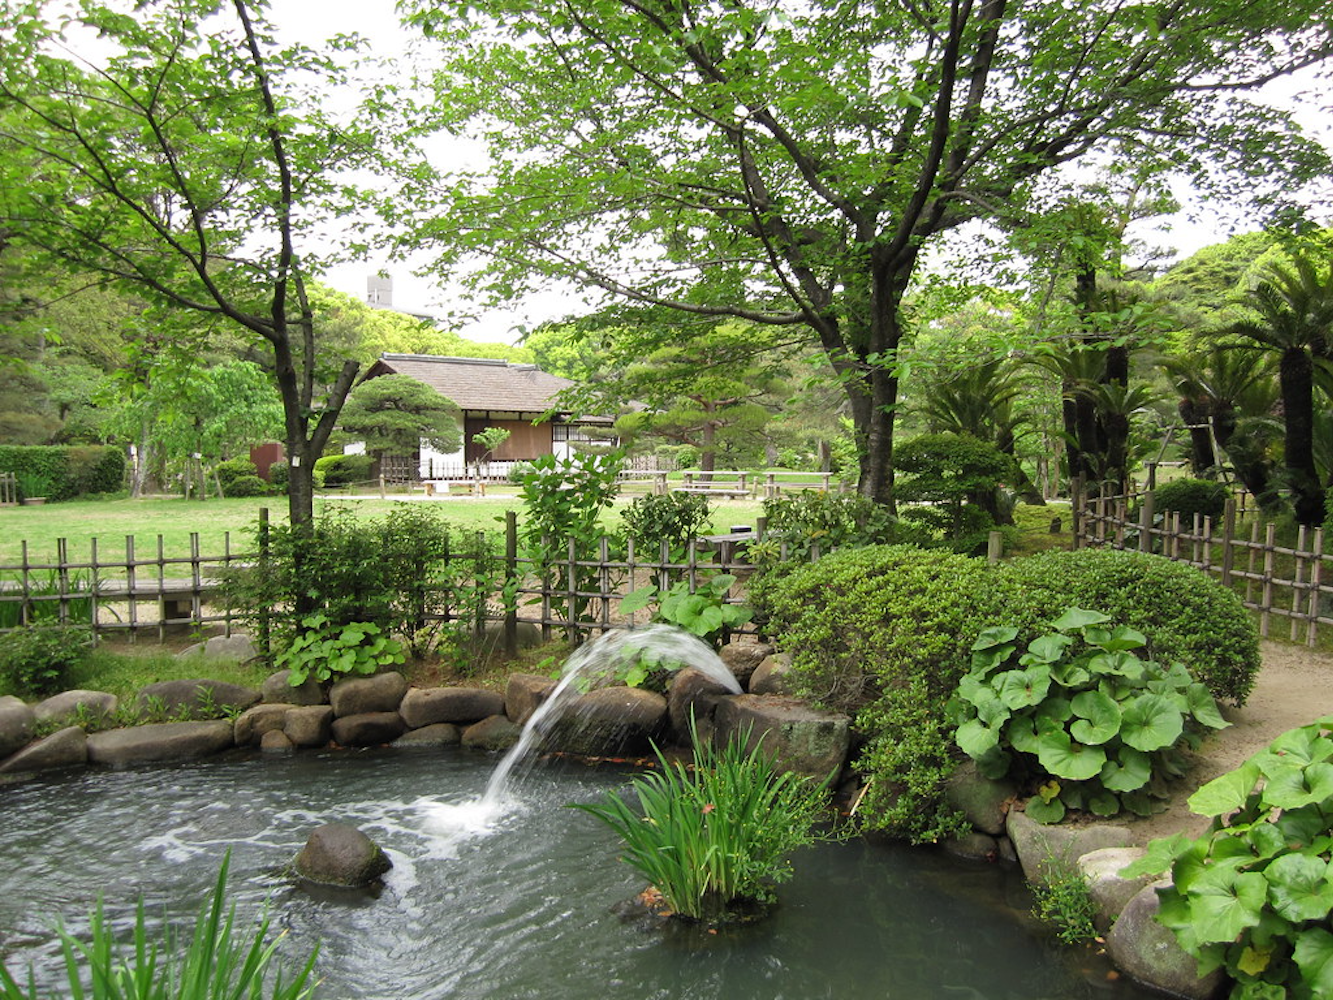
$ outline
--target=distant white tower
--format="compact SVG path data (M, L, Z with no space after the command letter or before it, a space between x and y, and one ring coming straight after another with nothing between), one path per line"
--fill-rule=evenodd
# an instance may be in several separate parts
M392 276L370 275L367 280L367 304L375 308L392 309Z

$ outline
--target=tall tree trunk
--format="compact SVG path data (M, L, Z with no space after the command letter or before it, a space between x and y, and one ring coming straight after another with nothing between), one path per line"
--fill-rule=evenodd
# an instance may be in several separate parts
M1198 400L1186 397L1178 401L1178 412L1189 433L1191 445L1191 469L1195 476L1206 477L1213 474L1217 461L1208 424L1210 406L1207 400Z
M1313 453L1313 361L1305 347L1291 347L1282 352L1279 369L1279 378L1284 410L1284 462L1287 485L1291 489L1293 505L1298 522L1305 525L1317 525L1324 520L1324 497L1317 473Z

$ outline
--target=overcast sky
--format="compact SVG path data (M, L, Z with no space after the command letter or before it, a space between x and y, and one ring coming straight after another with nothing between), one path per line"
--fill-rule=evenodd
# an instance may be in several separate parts
M392 4L386 0L272 0L270 17L283 36L313 44L336 33L359 34L367 39L374 55L405 58L414 36L400 27ZM1238 220L1225 218L1196 200L1183 185L1175 193L1185 207L1182 213L1149 226L1142 223L1136 235L1152 244L1174 250L1177 257L1187 256L1201 247L1225 239ZM513 342L518 336L517 326L532 325L579 311L583 305L577 294L550 294L531 297L508 310L494 310L454 329L472 340ZM1306 75L1299 79L1279 81L1267 90L1269 100L1293 108L1302 126L1333 146L1333 96L1327 83ZM426 280L412 276L406 264L388 265L394 283L393 304L398 309L442 315L459 306L458 297ZM340 267L326 276L329 283L342 292L365 299L367 277L385 262ZM467 152L442 147L442 155L468 156ZM1242 222L1240 230L1255 228Z

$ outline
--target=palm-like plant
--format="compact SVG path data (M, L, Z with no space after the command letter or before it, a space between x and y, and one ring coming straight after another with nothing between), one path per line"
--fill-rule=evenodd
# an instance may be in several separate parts
M1248 292L1247 302L1255 315L1231 325L1229 333L1245 338L1248 347L1277 355L1284 428L1284 474L1298 522L1317 525L1324 517L1324 498L1314 459L1314 375L1316 359L1333 356L1333 258L1324 267L1306 255L1296 255L1289 266L1278 266Z

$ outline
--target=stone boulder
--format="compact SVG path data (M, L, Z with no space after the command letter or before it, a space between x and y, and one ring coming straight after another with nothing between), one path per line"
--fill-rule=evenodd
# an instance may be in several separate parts
M763 643L748 643L733 641L722 648L719 654L722 661L736 678L743 691L747 690L752 676L759 664L774 653L774 649L771 645Z
M591 756L607 756L647 753L651 748L651 742L663 733L667 716L667 701L662 695L643 689L617 686L595 689L573 699L552 725L543 743L548 748Z
M87 739L88 759L91 764L120 765L148 762L163 762L204 757L230 749L234 744L233 724L229 719L155 724L112 730L91 735Z
M1082 856L1104 848L1119 848L1129 846L1133 839L1127 828L1106 824L1079 826L1057 824L1043 825L1031 819L1021 810L1010 809L1007 819L1007 833L1013 843L1026 879L1032 884L1045 885L1054 879L1079 875L1078 861Z
M320 705L327 703L327 695L321 684L312 677L307 677L303 683L294 687L289 682L291 670L282 670L269 675L264 681L262 687L262 700L267 703L278 703L302 706Z
M691 718L701 741L710 741L714 725L714 717L718 701L730 692L714 679L694 668L686 668L675 672L669 691L667 703L672 739L682 745L689 745L691 736Z
M264 733L260 740L261 751L265 753L280 753L289 752L296 747L289 737L281 730L269 730Z
M33 738L36 721L36 717L33 710L19 698L12 696L0 696L0 758L6 757L27 745Z
M407 682L401 673L391 671L371 676L342 680L332 685L329 694L329 701L333 708L335 717L387 712L397 713L408 688Z
M32 743L0 762L0 774L8 774L41 771L73 766L82 766L88 759L87 736L80 727L72 726L60 730L37 742Z
M1106 936L1106 951L1111 960L1124 973L1135 980L1171 995L1196 1000L1209 1000L1221 991L1224 979L1223 970L1216 970L1205 977L1199 978L1196 961L1180 947L1173 933L1154 919L1159 907L1157 888L1170 883L1163 881L1142 889L1132 897Z
M406 728L400 715L395 711L378 711L335 717L332 723L332 739L342 746L372 746L391 743L403 734Z
M415 729L439 723L472 723L504 712L504 699L499 693L485 689L468 687L442 687L438 688L413 688L407 691L398 710L408 728Z
M186 648L176 655L178 659L196 658L206 663L223 661L227 662L246 663L258 657L259 653L249 635L238 632L228 636L215 636Z
M458 726L451 723L437 723L412 730L395 740L392 745L396 748L434 748L460 745L462 741L462 731Z
M951 855L969 860L995 860L999 855L999 844L995 837L977 830L943 840L942 845L945 851Z
M987 779L979 773L975 762L969 759L960 764L948 780L945 789L945 800L948 805L962 812L973 827L980 832L994 836L1005 834L1007 813L1017 791L1012 782Z
M1094 922L1099 931L1105 934L1133 897L1155 880L1154 876L1144 876L1134 879L1121 878L1118 871L1144 856L1145 850L1139 847L1098 849L1084 855L1077 860L1078 868L1084 879L1090 896L1096 906Z
M303 878L318 884L361 888L371 885L392 868L392 863L379 846L360 830L347 824L331 823L317 828L311 832L305 844L294 860L295 871Z
M505 713L516 726L523 726L540 705L544 703L558 683L552 678L540 675L516 673L509 676L504 697Z
M75 689L55 695L33 706L34 715L38 721L66 720L75 717L80 711L90 719L102 720L114 715L119 706L119 700L115 695L105 692L82 690Z
M829 778L834 786L846 760L850 741L850 724L847 716L819 710L792 698L747 694L726 696L719 700L715 716L714 743L720 745L733 738L744 738L748 749L761 745L774 759L778 767L822 781Z
M292 706L284 716L283 732L295 747L325 747L332 739L333 708L328 705L314 705L312 706Z
M462 731L461 744L466 747L490 751L506 751L517 743L521 734L521 727L512 722L505 715L496 715L473 724Z
M271 731L281 731L285 724L286 715L293 709L290 705L260 703L247 710L236 718L234 725L234 739L237 746L249 746L260 742L265 734Z
M747 689L749 693L756 695L786 695L795 693L790 654L776 653L765 658L757 667L750 678Z
M260 692L248 687L210 679L189 679L158 682L142 688L136 695L136 711L143 715L158 706L169 715L175 715L183 709L198 713L210 704L216 710L226 705L245 710L261 700Z

